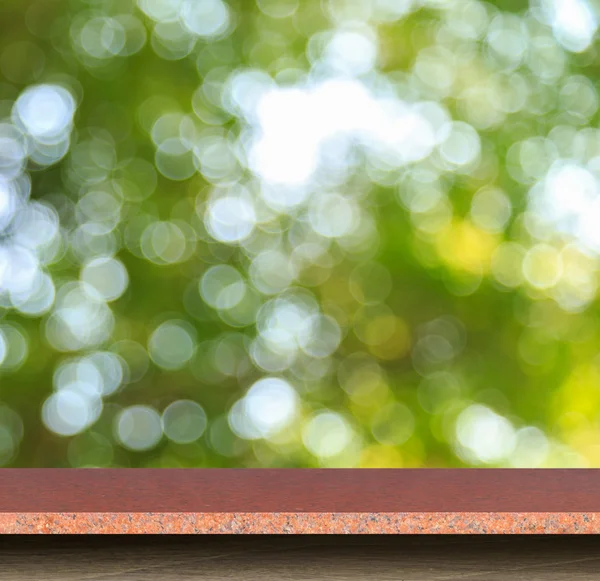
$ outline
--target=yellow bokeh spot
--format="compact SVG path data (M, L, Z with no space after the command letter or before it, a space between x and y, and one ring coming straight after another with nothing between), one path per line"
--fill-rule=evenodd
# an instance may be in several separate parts
M535 245L528 250L524 258L522 267L524 275L529 284L537 289L548 289L556 285L559 281L561 277L563 269L562 258L560 252L552 246L544 243L540 243Z
M482 274L488 271L492 255L499 242L497 237L476 227L468 220L455 221L438 235L435 242L436 249L440 257L452 268L475 274Z
M402 454L397 449L393 447L381 445L373 445L363 449L360 459L359 467L364 468L400 468L404 466Z
M332 276L319 286L320 297L322 302L331 302L335 304L340 308L345 310L356 303L356 299L351 294L347 280L347 277L334 277Z
M376 316L367 322L364 331L364 342L368 345L376 346L385 343L391 338L395 331L397 325L395 316L390 314L385 314L383 315Z
M353 385L353 389L349 394L352 404L371 413L373 410L378 409L383 405L389 401L392 396L391 392L387 384L383 379L365 374L362 380L357 373L357 378Z
M568 411L559 416L555 423L555 428L559 431L564 434L575 432L584 427L589 427L589 420L581 414L576 412Z
M409 468L420 468L424 466L426 457L425 448L423 443L419 437L412 436L402 447L402 451L404 460L404 467Z
M573 284L585 284L596 278L597 264L595 259L583 252L574 245L569 244L564 247L561 252L561 260L563 268L563 277L569 282Z
M571 431L564 439L565 443L578 452L588 461L591 466L596 466L600 465L600 431L597 427L587 426Z
M552 398L552 410L555 418L559 418L568 412L579 414L589 419L595 417L598 412L600 404L600 370L596 365L590 364L577 366Z
M367 327L368 343L369 352L380 359L387 360L399 359L406 355L410 347L411 339L410 332L407 324L400 318L393 316L385 316L374 319Z

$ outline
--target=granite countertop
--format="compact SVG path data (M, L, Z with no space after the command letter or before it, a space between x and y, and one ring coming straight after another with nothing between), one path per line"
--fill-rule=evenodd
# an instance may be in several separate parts
M0 532L7 534L190 534L574 534L578 533L595 534L600 532L600 513L476 513L470 512L401 513L178 513L6 513L0 514Z
M0 534L66 533L269 534L374 534L541 534L600 533L600 469L433 469L363 470L229 469L0 469Z

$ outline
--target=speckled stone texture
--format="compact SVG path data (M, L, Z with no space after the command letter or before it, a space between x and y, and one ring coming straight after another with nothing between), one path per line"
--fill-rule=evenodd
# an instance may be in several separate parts
M0 513L0 533L9 534L270 534L594 534L600 533L600 513L478 512L375 513L287 513Z

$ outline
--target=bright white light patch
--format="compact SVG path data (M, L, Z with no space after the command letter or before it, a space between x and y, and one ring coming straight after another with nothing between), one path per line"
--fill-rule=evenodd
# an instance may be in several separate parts
M310 453L320 458L330 458L342 453L351 442L353 435L353 431L347 422L341 415L334 412L324 411L318 413L305 425L302 438L305 446Z
M13 178L19 175L23 168L27 154L26 140L23 134L13 125L9 123L0 123L0 175L4 178Z
M184 259L186 255L186 251L187 243L186 236L178 224L171 222L162 221L150 223L144 230L140 239L142 252L148 260L157 264L174 264Z
M522 428L516 432L516 446L510 460L511 466L518 468L533 468L542 467L549 454L550 448L550 444L545 434L538 428L529 426Z
M549 16L555 38L568 50L575 52L581 52L587 49L592 43L598 27L597 19L588 1L584 0L545 0L544 7Z
M70 128L76 106L74 98L68 90L58 85L43 84L29 87L18 97L13 110L14 117L18 124L22 126L27 133L37 140L44 142L51 142L59 141Z
M282 379L276 378L266 378L258 381L252 386L242 400L233 408L230 414L230 422L233 428L240 436L248 439L267 438L282 430L293 420L298 408L298 395L291 385Z
M158 326L152 334L148 343L148 348L150 356L155 363L162 368L172 370L179 369L185 365L192 357L195 351L195 343L191 328L185 323L181 321L168 321Z
M377 55L377 48L372 40L363 34L351 31L341 31L335 34L327 47L325 56L327 64L331 66L337 71L341 73L353 75L360 75L369 72L374 66Z
M0 366L1 366L6 356L8 349L7 343L3 333L2 332L0 328Z
M14 188L10 182L0 179L0 232L9 224L15 215L18 204L18 198Z
M289 286L293 280L295 274L287 256L277 250L267 250L258 255L253 261L249 268L250 277L255 287L261 292L265 294L276 294L281 292Z
M312 316L316 306L289 299L279 298L267 302L260 310L257 316L257 326L260 336L265 342L269 349L277 353L293 353L297 350L300 337L305 333L310 340L312 329ZM308 322L309 330L305 331Z
M600 230L597 225L600 221L600 186L594 175L584 167L571 162L561 160L553 164L543 181L532 188L529 195L530 199L529 208L545 223L555 228L558 232L572 236L586 249L596 252L600 252Z
M8 291L14 293L28 292L34 284L40 272L40 268L39 261L36 255L28 249L21 246L14 245L6 246L7 254L0 257L0 264L6 260L6 271L4 276L0 278L0 288L4 287ZM0 266L0 271L5 270Z
M189 400L180 400L172 403L164 410L162 417L163 430L165 434L171 441L182 444L194 442L200 438L206 429L207 422L206 415L202 407L196 402Z
M40 250L52 244L59 233L59 219L58 214L55 209L47 205L37 202L31 202L20 207L15 217L13 224L14 231L13 238L18 244L27 248ZM1 201L3 185L0 179L0 199ZM3 214L0 208L0 216ZM0 224L3 219L0 217Z
M87 262L83 268L81 274L81 280L95 288L104 300L111 301L120 297L126 289L128 284L128 274L123 263L114 258L106 257L100 257Z
M229 265L219 265L209 268L203 276L199 286L200 293L205 302L212 307L218 309L230 309L236 306L244 297L246 290L246 286L244 281L238 271L233 267Z
M126 33L124 27L115 19L107 17L96 17L87 22L82 29L79 38L81 45L87 53L96 58L103 59L118 55L122 51L125 46L126 40Z
M284 88L272 88L262 91L258 98L256 109L245 113L249 120L256 121L255 138L250 144L249 163L252 170L268 183L292 186L301 186L309 183L325 158L333 160L344 160L344 152L357 142L373 151L373 155L383 158L388 165L399 167L427 156L436 144L436 132L429 121L417 107L412 108L400 100L378 97L357 79L330 79L308 87ZM466 145L471 150L471 139Z
M115 418L115 435L124 447L134 451L143 451L148 450L156 446L162 437L162 427L161 418L157 412L149 406L136 405L125 409Z
M91 362L101 375L101 391L103 396L107 396L115 392L120 386L124 377L124 372L127 368L125 361L117 355L111 352L98 351L93 353L86 357L85 361Z
M279 183L300 184L306 181L316 169L320 134L317 124L319 120L318 115L309 93L300 89L273 89L266 92L260 99L257 106L257 115L260 125L261 137L250 152L250 161L253 169L268 181ZM290 155L290 147L293 147L293 155Z
M103 381L102 375L96 366L90 361L83 359L73 359L62 363L56 370L53 377L53 383L54 387L57 391L68 390L74 391L87 398L97 398L102 395Z
M299 335L299 343L304 352L309 355L317 358L326 357L332 354L338 347L342 338L340 328L336 321L332 317L325 315L314 315L304 322Z
M71 389L64 389L53 394L47 399L42 408L42 419L45 425L52 431L63 436L72 436L86 429L98 419L103 404L100 400L87 397L82 393Z
M454 122L449 125L446 138L440 146L440 152L443 158L452 166L458 167L467 165L473 163L480 153L481 147L480 139L476 130L468 124L463 122Z
M227 196L216 200L210 205L206 217L206 221L207 227L214 238L226 243L237 243L247 238L253 231L256 221L256 217L254 209L250 202L242 198L231 196Z
M516 442L515 431L511 423L505 418L497 414L485 406L475 404L462 411L456 422L456 434L458 442L463 448L463 453L468 461L487 464L493 464L507 459L514 449Z
M350 233L356 228L359 218L359 211L353 201L339 194L315 195L310 214L311 225L316 232L327 238L334 238L341 237Z
M155 21L160 22L170 22L174 21L179 17L181 10L182 0L138 0L138 4L140 8L144 13Z
M57 294L56 308L46 323L46 336L48 340L55 349L63 351L73 351L94 346L106 340L112 331L114 320L112 313L105 303L98 295L97 291L85 283L66 283Z
M22 365L28 356L29 350L28 341L26 337L20 330L13 326L8 324L0 325L0 336L4 346L0 348L0 368L8 370L16 370Z
M33 316L39 316L50 310L54 302L55 296L55 287L52 279L47 273L39 272L33 281L31 287L21 292L9 292L12 306L22 313Z
M220 0L184 0L181 12L181 19L185 27L191 32L201 37L210 37L217 36L225 31L229 25L230 19L228 7Z

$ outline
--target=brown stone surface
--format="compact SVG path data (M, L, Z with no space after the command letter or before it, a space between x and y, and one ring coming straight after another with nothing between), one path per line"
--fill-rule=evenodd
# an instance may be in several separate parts
M600 534L600 513L480 512L376 513L151 513L83 513L0 513L0 533L9 534L157 534L396 534Z
M0 473L0 512L19 513L281 513L382 513L497 512L600 513L600 469L554 469L452 468L349 469L187 468L113 468L109 469L71 468L1 468Z

